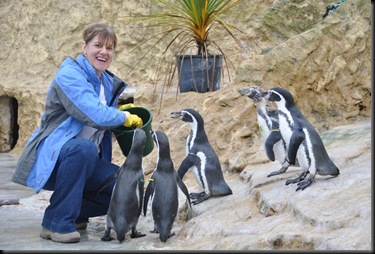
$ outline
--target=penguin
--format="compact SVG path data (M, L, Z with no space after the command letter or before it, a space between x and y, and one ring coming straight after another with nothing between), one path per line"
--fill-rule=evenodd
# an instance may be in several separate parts
M279 128L278 110L272 109L268 107L268 101L262 95L267 91L258 86L255 86L248 89L238 89L239 94L245 95L249 98L255 103L257 111L257 119L259 128L261 135L262 143L267 156L269 160L273 161L278 160L282 166L280 170L274 171L266 176L269 177L280 174L284 173L289 168L289 164L285 163L286 155L286 144L282 137ZM291 166L298 166L298 160L295 165Z
M187 187L185 185L179 177L174 168L173 162L170 155L170 148L167 135L161 131L155 131L149 130L158 149L158 157L156 166L150 179L145 194L143 212L146 217L148 202L152 196L152 212L154 223L154 230L150 232L159 233L160 241L165 243L169 237L173 236L175 234L171 230L178 211L178 186L186 197L190 210L191 208L191 203Z
M191 131L187 139L186 148L186 157L182 162L178 170L178 176L182 179L187 171L191 168L196 180L204 191L197 193L190 193L190 196L194 205L198 204L206 200L212 196L222 196L231 195L232 191L224 179L220 162L216 153L210 144L204 129L204 121L201 115L196 111L192 109L184 109L178 112L172 112L170 117L189 123L191 127Z
M326 7L326 11L324 15L323 14L323 19L325 19L329 14L334 12L345 0L341 0L337 2L333 2L327 5Z
M309 121L304 116L295 104L292 94L288 91L280 87L276 87L268 90L264 95L267 100L275 102L278 108L279 122L279 126L281 134L286 143L287 147L286 164L295 164L296 158L298 159L302 172L296 179L287 179L286 184L297 183L298 187L295 191L303 190L312 184L316 174L323 175L339 176L339 170L330 158L318 133ZM305 179L308 174L310 174L306 181Z
M143 151L146 140L146 136L145 131L138 127L134 132L131 149L124 163L118 171L117 177L111 198L106 218L106 229L104 235L100 240L107 241L111 241L110 232L112 228L115 232L120 243L124 240L126 233L131 229L132 231L131 238L138 238L146 235L137 231L136 228L142 208L144 192L144 172L142 165Z

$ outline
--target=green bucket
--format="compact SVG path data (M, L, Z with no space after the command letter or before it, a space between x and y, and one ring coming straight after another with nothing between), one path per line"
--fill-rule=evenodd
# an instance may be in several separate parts
M152 137L150 133L151 128L152 116L151 112L149 110L142 107L132 107L130 108L124 109L132 114L136 114L142 119L143 123L142 129L146 132L146 141L143 153L143 156L145 156L152 152L154 147L154 143ZM112 130L117 140L124 156L128 155L131 148L135 128L133 128L122 126L120 126Z

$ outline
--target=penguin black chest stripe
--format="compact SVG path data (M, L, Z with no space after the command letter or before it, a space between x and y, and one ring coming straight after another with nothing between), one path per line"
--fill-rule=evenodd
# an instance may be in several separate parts
M294 122L292 116L291 116L289 111L284 111L280 110L279 112L279 116L280 122L283 118L286 121L287 125L288 126L290 131L293 131Z
M270 118L266 115L266 113L261 110L258 110L257 112L259 117L263 119L267 126L269 130L272 129L272 122Z
M303 152L303 156L297 156L301 158L298 159L302 161L302 157L306 159L307 168L315 167L315 163L313 166L312 164L316 160L311 160L313 159L310 157L314 155L313 148L310 137L309 132L305 129L301 130L305 133L305 141L303 141L301 145L304 148L302 152Z

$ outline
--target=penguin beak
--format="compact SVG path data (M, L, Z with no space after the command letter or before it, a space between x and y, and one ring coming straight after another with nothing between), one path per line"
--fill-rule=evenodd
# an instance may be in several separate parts
M244 89L240 88L237 90L240 94L248 96L250 92L250 89Z
M184 115L185 114L181 111L177 112L171 112L171 118L178 119L182 119L182 118Z
M259 91L259 87L252 87L249 89L238 89L238 92L241 94L245 95L249 98L253 100L254 102L258 102L261 101L262 96L263 97L261 92Z

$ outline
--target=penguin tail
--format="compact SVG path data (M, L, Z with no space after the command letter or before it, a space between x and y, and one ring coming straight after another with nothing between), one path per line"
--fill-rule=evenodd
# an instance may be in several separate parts
M212 188L211 193L214 196L225 196L233 194L233 193L230 187L224 182L218 187Z
M340 174L340 172L338 168L337 171L337 172L333 174L330 175L335 176L341 175Z
M168 236L164 234L161 234L160 232L160 241L166 243L168 238Z
M338 176L340 174L340 170L336 167L337 166L333 164L329 167L322 168L316 171L321 175L325 175Z
M160 232L160 237L159 235L161 242L165 242L163 243L167 242L168 238L169 238L175 235L175 233L170 231L169 229L168 232L164 231L165 232Z

